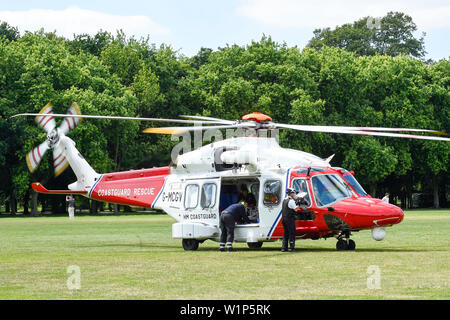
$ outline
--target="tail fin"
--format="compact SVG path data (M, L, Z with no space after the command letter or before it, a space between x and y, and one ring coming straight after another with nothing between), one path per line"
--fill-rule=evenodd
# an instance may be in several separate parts
M76 182L69 185L69 190L89 190L94 184L100 175L97 173L95 171L78 151L75 146L75 142L66 136L61 135L60 141L58 147L62 152L63 156L67 159L68 163L74 172L77 178Z

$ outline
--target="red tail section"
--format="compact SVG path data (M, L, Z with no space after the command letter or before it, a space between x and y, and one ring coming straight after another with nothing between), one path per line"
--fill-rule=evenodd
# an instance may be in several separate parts
M170 167L161 167L149 169L135 170L121 172L104 174L99 178L90 191L89 196L93 199L101 201L126 205L144 207L151 207L157 199L163 188L166 179L170 173Z

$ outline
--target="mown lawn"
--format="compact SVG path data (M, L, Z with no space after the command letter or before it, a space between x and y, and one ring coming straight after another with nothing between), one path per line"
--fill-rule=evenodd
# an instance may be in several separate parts
M385 240L377 242L372 239L369 231L355 233L352 238L356 241L356 251L335 251L335 239L321 240L297 240L298 251L294 253L280 253L280 242L265 243L261 249L251 250L244 244L235 244L236 252L220 254L217 242L205 241L197 251L183 251L180 239L171 239L171 225L175 220L165 215L77 216L72 222L66 216L46 217L0 217L0 299L284 299L450 299L450 210L414 210L406 211L404 222L388 229ZM73 266L80 269L80 289L69 289L74 273L66 273Z

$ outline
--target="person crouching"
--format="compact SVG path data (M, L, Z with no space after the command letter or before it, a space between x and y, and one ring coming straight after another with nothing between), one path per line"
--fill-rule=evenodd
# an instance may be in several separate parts
M246 208L247 204L237 203L231 205L221 212L219 225L221 232L220 240L219 251L225 251L225 245L228 252L233 251L232 244L234 240L234 234L235 224L242 222L247 223L251 223L247 216L246 212Z

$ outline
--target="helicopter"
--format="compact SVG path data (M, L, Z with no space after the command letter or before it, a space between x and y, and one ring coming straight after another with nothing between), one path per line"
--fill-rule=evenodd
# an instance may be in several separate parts
M251 250L261 248L264 242L272 242L281 239L284 231L281 220L282 202L288 187L302 193L305 204L297 209L296 220L296 239L315 239L335 237L337 250L355 250L356 244L350 237L355 231L370 230L375 241L384 240L387 228L403 221L404 213L399 207L371 197L356 180L354 173L343 168L330 166L330 162L334 155L324 159L310 153L281 147L275 137L266 133L279 129L433 140L450 141L446 133L433 130L399 128L351 127L284 124L275 123L270 116L257 112L250 113L235 121L202 116L182 116L178 119L143 118L93 115L82 115L77 103L73 103L66 114L53 113L52 104L48 103L39 113L23 113L12 116L34 116L36 121L47 133L47 139L27 154L26 159L29 170L34 172L47 150L52 149L55 175L59 176L69 165L74 172L77 180L69 185L67 190L48 190L40 182L32 183L33 191L46 194L75 194L103 202L162 210L177 221L172 224L172 238L181 239L183 250L197 250L200 244L207 240L220 241L219 218L221 211L239 200L239 190L254 194L257 207L247 210L251 223L235 225L235 242L245 242ZM188 152L178 154L171 164L161 167L99 174L95 171L77 149L74 141L66 135L85 118L181 123L194 126L158 127L145 129L143 133L170 134L182 134L207 130L214 132L223 129L236 129L245 131L245 135L215 141ZM64 118L61 125L57 128L55 120L58 116ZM418 135L414 132L424 132L441 136Z

